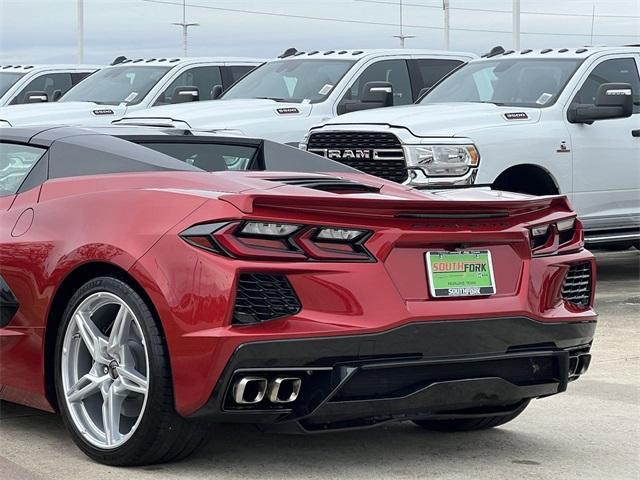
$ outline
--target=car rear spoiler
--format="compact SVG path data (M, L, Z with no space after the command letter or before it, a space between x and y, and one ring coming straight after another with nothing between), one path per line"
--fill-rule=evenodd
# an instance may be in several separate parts
M382 194L370 194L319 196L286 195L266 192L222 195L219 199L228 202L244 213L258 215L276 210L310 214L331 214L361 218L382 218L449 219L480 219L503 218L538 213L554 211L567 214L572 211L565 196L553 196L533 197L525 199L500 199L479 201L464 199L456 200L451 198L458 192L448 192L446 198L439 198L435 195L427 197L423 200L403 199Z

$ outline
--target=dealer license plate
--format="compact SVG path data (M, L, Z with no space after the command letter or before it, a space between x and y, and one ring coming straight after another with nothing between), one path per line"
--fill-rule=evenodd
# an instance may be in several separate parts
M426 252L426 259L430 292L433 297L461 297L491 295L496 293L491 257L491 253L487 251L461 251L459 252Z

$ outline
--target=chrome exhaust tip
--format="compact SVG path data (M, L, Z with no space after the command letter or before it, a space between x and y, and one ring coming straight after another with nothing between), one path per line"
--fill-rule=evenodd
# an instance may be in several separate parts
M294 402L299 397L302 381L300 378L294 377L277 377L270 383L268 394L268 398L271 403L278 404L285 404Z
M233 398L235 403L242 405L250 405L260 403L266 396L268 385L267 379L262 377L243 377L234 384L233 391Z

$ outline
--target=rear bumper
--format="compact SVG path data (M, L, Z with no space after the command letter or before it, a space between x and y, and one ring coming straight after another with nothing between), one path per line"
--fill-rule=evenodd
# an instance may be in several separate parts
M597 322L544 323L521 317L412 323L380 333L331 337L250 342L239 346L231 357L208 402L191 416L221 422L246 422L267 424L274 428L310 432L331 429L364 427L394 420L417 418L503 413L530 399L552 395L566 390L568 383L587 370L590 359L589 351ZM290 404L274 404L267 398L253 405L238 405L233 398L233 386L245 376L261 377L272 383L277 377L296 377L302 380L300 396Z

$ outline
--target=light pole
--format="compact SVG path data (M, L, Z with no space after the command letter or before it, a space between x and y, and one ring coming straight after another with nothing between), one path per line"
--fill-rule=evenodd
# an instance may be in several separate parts
M175 25L182 27L183 35L183 53L184 57L188 57L188 28L200 25L197 23L186 23L186 0L183 0L183 17L182 22L171 23Z
M400 29L399 35L395 35L392 37L397 38L400 40L400 47L403 48L405 47L405 39L411 38L415 38L415 36L411 35L404 35L403 32L403 5L402 0L400 0L399 5L399 13L400 21L399 25Z
M84 63L84 23L83 0L77 0L77 35L78 57L78 63L80 64Z
M520 48L520 0L513 0L513 13L512 11L513 19L513 49L519 52Z
M450 50L450 8L449 0L443 0L443 4L444 26L444 40L445 50Z

